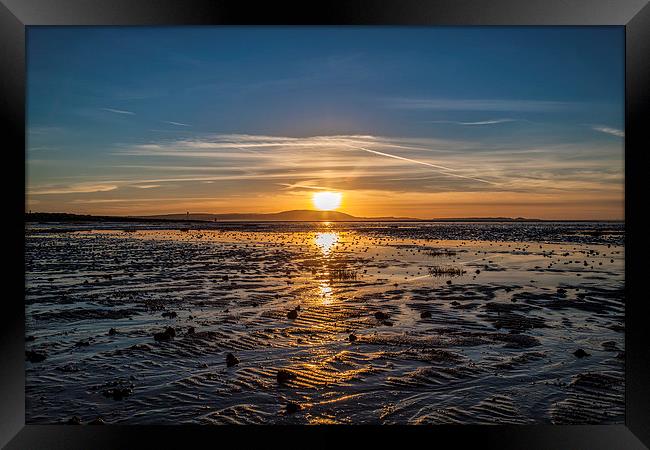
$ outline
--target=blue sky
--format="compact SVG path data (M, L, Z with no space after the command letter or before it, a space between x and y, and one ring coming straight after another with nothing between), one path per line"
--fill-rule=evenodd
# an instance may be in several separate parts
M555 218L623 218L624 40L623 27L441 27L192 27L170 28L120 27L30 27L28 31L28 208L35 210L128 214L192 211L230 212L235 198L242 210L267 212L308 206L310 192L322 188L344 192L343 210L360 215L409 215L420 217L515 215Z

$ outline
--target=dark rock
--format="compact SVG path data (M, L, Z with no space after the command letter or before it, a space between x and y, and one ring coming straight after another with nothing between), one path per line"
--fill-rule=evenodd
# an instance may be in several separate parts
M586 351L582 349L579 349L572 353L577 357L580 358L588 356L590 356L590 354L586 352Z
M446 283L447 285L451 285L452 284L451 280L447 280Z
M521 334L506 334L500 333L493 337L496 341L505 342L504 348L528 348L541 345L538 339L532 336Z
M601 344L604 349L609 350L615 350L617 349L617 345L615 341L606 341Z
M66 373L73 373L78 372L82 369L79 366L71 363L61 366L57 367L56 371L57 370Z
M384 320L388 319L389 316L387 314L380 311L379 311L374 314L374 315L376 319L381 321Z
M172 319L177 317L179 315L175 312L173 311L169 312L167 311L162 313L162 316L165 317Z
M157 341L168 341L175 337L176 334L174 328L170 327L167 327L164 332L155 333L153 338Z
M41 362L46 359L46 354L35 351L26 351L26 360L33 363Z
M298 313L295 309L290 311L287 314L287 318L293 320L297 318L298 314Z
M454 300L454 301L451 302L451 305L455 306L459 306L460 304L459 302Z
M289 371L284 369L280 369L277 373L276 379L279 384L285 384L289 381L297 378L297 375Z
M109 337L110 336L113 336L117 334L117 330L114 328L110 328L108 332Z
M231 367L236 365L240 362L232 353L228 353L226 356L226 361L227 367Z
M386 326L391 326L391 327L393 326L393 322L386 320L381 323Z
M358 338L357 337L355 334L351 333L348 338L350 342L354 342L357 341Z
M425 311L420 314L420 318L424 319L427 318L431 318L432 316L431 312L429 311Z
M121 400L127 397L132 394L132 388L128 387L113 387L115 388L106 389L101 393L106 397L112 398L115 400Z
M292 402L288 402L286 406L286 410L287 414L293 414L302 409L302 408L299 404Z
M73 416L73 417L69 419L66 423L66 424L71 425L79 425L81 424L81 420L80 417L76 416Z
M90 422L89 421L89 425L105 425L105 422L103 418L99 417L97 417L97 418Z
M187 331L187 334L190 335L194 335L195 333L195 328L196 327L190 326Z

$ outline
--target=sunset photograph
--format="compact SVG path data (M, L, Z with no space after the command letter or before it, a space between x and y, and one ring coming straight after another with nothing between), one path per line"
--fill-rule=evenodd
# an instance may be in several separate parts
M623 424L625 420L625 34L621 27L300 27L296 26L68 27L33 26L26 34L25 271L25 411L27 424L381 425L506 424Z

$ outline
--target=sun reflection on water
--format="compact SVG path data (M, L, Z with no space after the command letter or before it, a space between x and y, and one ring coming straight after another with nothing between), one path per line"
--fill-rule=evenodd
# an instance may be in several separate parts
M314 245L320 250L325 258L329 258L340 238L339 232L319 232L314 235L313 240ZM332 288L327 280L322 280L318 285L318 290L317 292L323 304L328 304L332 302L334 298Z
M320 248L324 256L328 256L339 239L339 234L335 232L327 232L325 233L316 233L314 237L314 242L316 246Z
M322 299L323 304L327 304L331 303L332 299L332 289L327 282L324 282L319 285L320 294Z

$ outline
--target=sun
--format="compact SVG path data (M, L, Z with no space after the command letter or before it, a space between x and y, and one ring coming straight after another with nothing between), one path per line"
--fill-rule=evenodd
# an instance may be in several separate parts
M315 207L319 210L327 211L336 209L340 206L342 199L342 192L330 192L326 191L324 192L318 192L313 194L312 200Z

